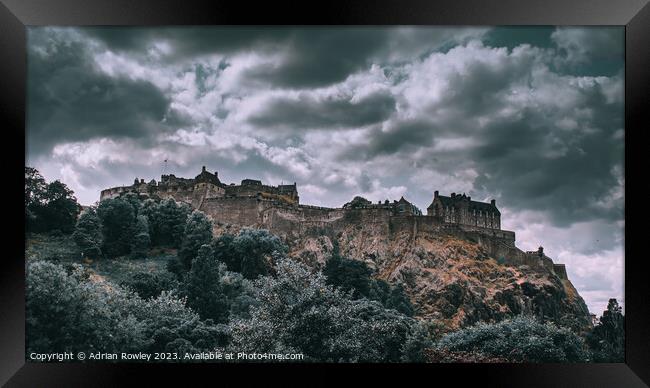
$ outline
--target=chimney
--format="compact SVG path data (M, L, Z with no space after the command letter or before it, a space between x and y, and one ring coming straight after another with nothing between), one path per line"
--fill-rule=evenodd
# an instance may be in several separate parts
M141 179L140 183L144 184L144 179Z
M471 197L469 196L467 197L468 201L471 201Z
M202 166L202 172L206 172L206 167L204 166Z
M491 204L492 206L496 206L496 202L495 199L491 199Z
M438 198L439 192L437 189L435 192L434 190L434 198Z

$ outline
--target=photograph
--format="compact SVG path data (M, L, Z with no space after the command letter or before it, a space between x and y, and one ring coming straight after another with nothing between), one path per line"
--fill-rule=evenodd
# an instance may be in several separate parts
M242 26L26 26L25 185L25 362L30 363L625 363L625 26Z

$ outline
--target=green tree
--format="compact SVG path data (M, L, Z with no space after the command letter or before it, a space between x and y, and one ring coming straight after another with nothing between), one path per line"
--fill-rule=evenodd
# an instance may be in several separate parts
M250 284L240 274L227 271L225 265L215 259L212 247L206 244L200 247L197 256L193 261L190 270L185 279L185 292L187 296L188 306L198 312L203 319L210 319L218 323L225 323L231 315L238 316L246 316L250 305L254 302L251 295Z
M598 323L587 336L587 342L592 350L595 362L625 362L625 318L622 312L622 307L620 307L616 299L610 299L608 303L607 310L605 310L600 318Z
M40 173L34 168L25 166L25 219L27 231L32 231L38 227L37 219L37 215L45 204L45 194L47 187L47 183Z
M179 258L184 265L185 269L189 270L192 264L192 262L197 256L199 248L204 245L212 243L212 223L203 212L196 210L188 217L184 230L182 244L179 253Z
M150 245L151 239L150 241L148 221L146 217L142 215L136 217L135 222L133 226L133 230L131 248L131 256L134 258L142 258L147 256Z
M493 324L481 323L444 336L437 342L437 348L457 352L479 353L491 357L504 358L512 362L585 362L590 360L590 354L583 340L569 329L558 327L551 323L541 323L529 316L520 316Z
M150 235L153 246L158 246L180 248L183 238L184 231L187 219L191 211L189 205L185 204L178 204L173 198L168 198L158 203L153 200L145 200L142 205L140 212L148 218L150 230Z
M73 192L63 183L57 180L48 184L36 169L29 167L25 167L25 208L26 230L32 232L42 232L59 231L65 233L69 233L73 232L81 208L76 199Z
M198 314L185 306L184 300L169 292L163 292L155 298L143 299L133 293L113 284L109 287L91 280L85 275L81 266L75 265L69 273L60 265L42 261L28 264L26 283L26 339L28 352L53 353L68 351L100 352L194 352L209 351L226 344L227 334L223 325L215 325L211 320L203 321Z
M414 316L414 309L401 284L391 287L390 284L380 279L374 279L371 277L372 271L365 263L358 260L350 259L342 257L336 252L327 262L323 270L323 274L327 277L327 283L351 292L354 298L366 298L378 301L388 308L394 309L405 315L410 316Z
M243 228L237 236L223 235L214 241L215 257L226 264L229 270L241 273L246 279L254 279L261 275L265 275L269 273L272 265L274 255L279 256L287 253L288 249L282 242L279 237L272 234L267 230L261 229Z
M372 270L363 262L356 260L347 259L338 255L333 255L326 263L323 272L327 279L327 283L341 288L346 291L352 291L354 298L368 297L370 293Z
M102 250L107 257L112 258L129 254L133 241L133 232L135 225L135 217L133 207L123 199L116 198L102 200L97 207L97 212L102 224L102 229L103 243Z
M396 285L392 287L389 294L384 307L394 309L408 316L412 317L414 314L414 309L408 297L405 292L403 287L401 283L397 283Z
M101 231L101 222L94 207L91 207L81 213L77 221L73 234L73 238L76 244L84 256L94 259L101 257L102 236Z
M350 294L327 284L324 275L319 272L313 273L305 266L288 259L280 259L276 265L276 276L263 276L254 281L257 304L251 308L249 318L231 320L232 350L251 352L291 352L304 354L306 361L339 362L395 362L401 360L404 355L403 345L412 333L415 321L393 310L386 309L378 302L365 299L352 300Z

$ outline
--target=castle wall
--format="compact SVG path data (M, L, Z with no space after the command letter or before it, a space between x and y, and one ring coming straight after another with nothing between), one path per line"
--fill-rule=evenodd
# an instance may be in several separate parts
M204 200L199 210L205 212L213 221L225 224L232 224L244 226L258 226L262 225L262 213L269 204L255 197L224 197L222 198L209 198Z

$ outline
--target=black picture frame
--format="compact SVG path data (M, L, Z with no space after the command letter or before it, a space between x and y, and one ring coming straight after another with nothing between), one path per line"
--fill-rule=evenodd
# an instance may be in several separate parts
M626 363L617 364L449 364L377 366L331 365L308 366L313 375L307 379L314 383L341 380L340 374L329 371L361 371L366 376L404 378L417 370L433 384L442 384L442 377L451 376L455 385L473 382L486 386L577 386L641 387L650 384L650 285L643 267L646 252L641 235L648 212L642 203L645 192L643 138L650 112L650 7L647 0L610 1L606 0L510 0L497 2L481 0L451 0L432 2L407 0L395 1L375 1L267 2L256 4L232 1L92 0L0 0L0 115L4 137L2 158L6 199L4 223L17 235L5 242L12 250L3 256L0 286L0 382L9 386L113 386L154 377L164 379L201 374L216 378L227 371L242 378L276 376L301 383L294 376L294 371L304 371L306 365L266 365L263 373L250 373L251 368L258 369L260 365L226 365L40 364L24 362L24 243L24 232L17 227L24 221L18 206L8 205L21 200L19 190L25 153L26 25L179 25L236 24L259 25L353 24L370 25L397 24L422 25L625 25L625 183L626 220L625 257Z

